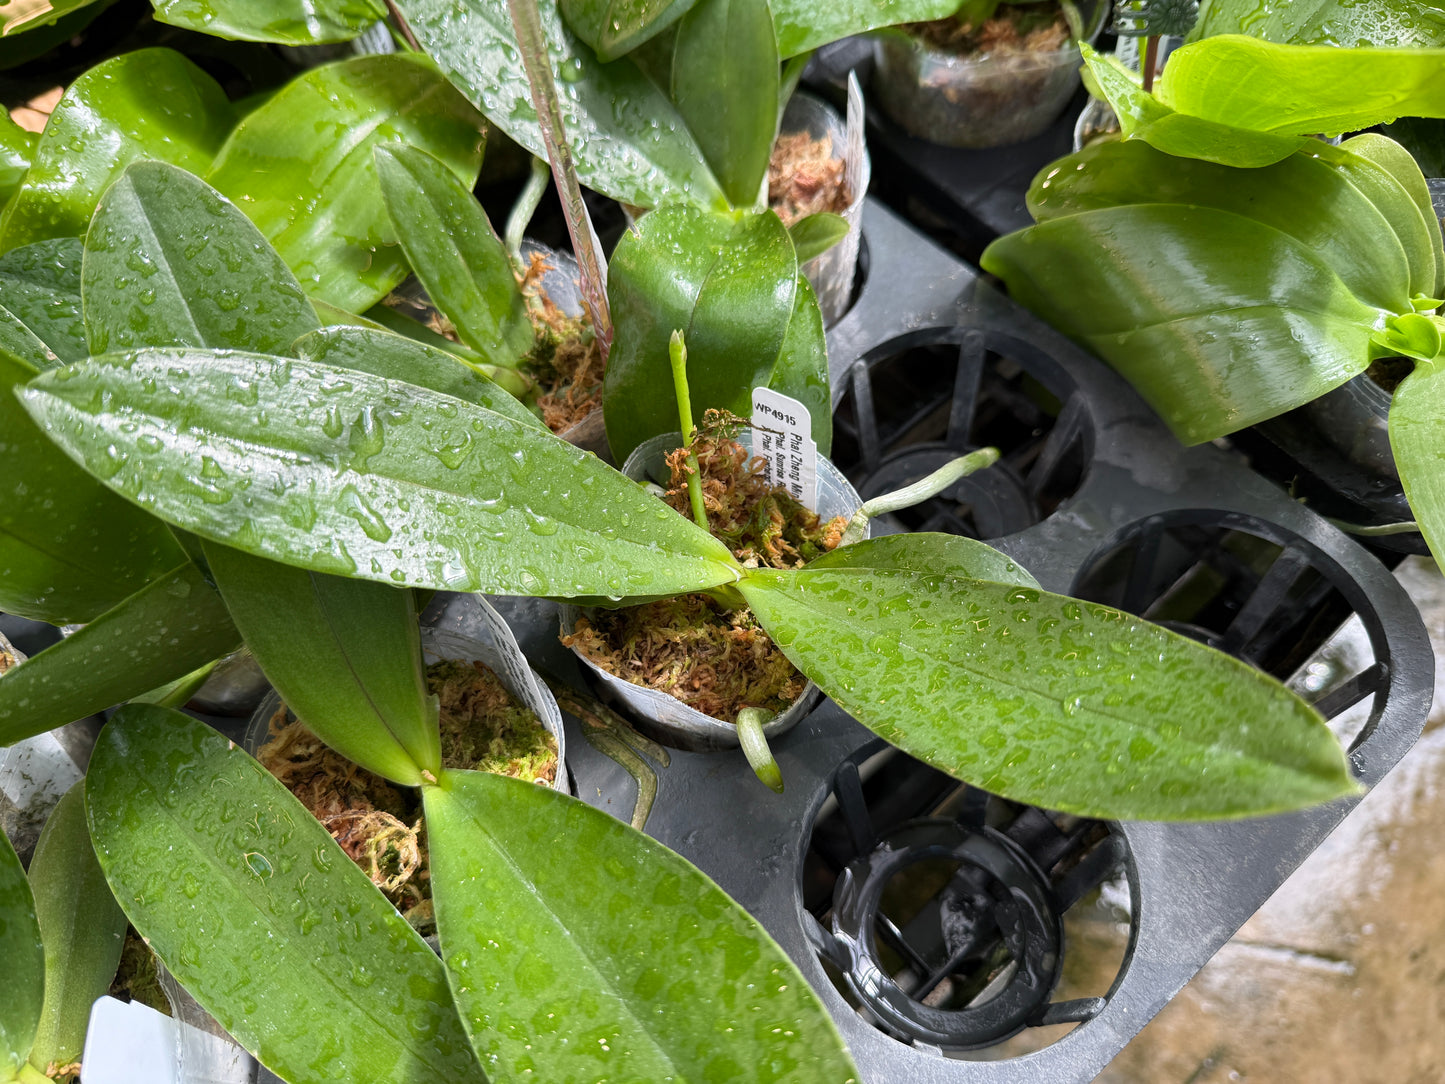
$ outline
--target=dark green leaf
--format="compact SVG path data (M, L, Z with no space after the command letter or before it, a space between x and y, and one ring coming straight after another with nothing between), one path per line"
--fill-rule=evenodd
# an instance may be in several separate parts
M307 45L350 40L387 14L385 5L377 0L247 0L243 3L225 0L152 0L157 21L219 37L293 45Z
M830 42L876 28L908 22L935 20L953 14L959 5L959 0L828 0L824 4L814 0L770 0L780 56L787 58L810 51Z
M7 110L0 106L0 206L9 198L21 182L33 156L37 139L36 135L22 128L11 119Z
M45 649L9 672L0 684L0 745L7 745L89 715L172 680L236 648L241 640L220 597L194 565L189 562L150 584L59 643Z
M81 316L81 280L82 246L78 238L55 238L17 248L0 257L0 346L39 369L49 368L58 363L81 361L88 355Z
M931 570L859 567L868 549L891 544L882 539L855 544L854 567L752 572L738 585L757 617L791 661L860 721L901 749L959 778L1012 799L1089 816L1125 819L1197 819L1246 816L1299 807L1356 792L1343 751L1317 713L1274 680L1245 664L1116 610L1020 586L980 581Z
M789 228L799 263L804 263L827 251L845 237L849 228L847 221L842 216L829 212L817 212L794 222Z
M677 431L678 419L667 349L673 329L684 330L688 354L688 371L695 422L707 408L726 408L746 417L751 412L751 389L769 384L793 316L798 276L796 258L786 230L774 214L717 215L683 205L672 205L647 214L620 240L609 265L608 298L616 330L604 384L604 413L611 453L622 461L638 443L656 434Z
M248 555L214 543L203 544L209 565L236 625L269 680L296 715L327 744L366 769L407 786L420 785L425 770L435 778L441 771L440 742L435 702L428 700L422 670L418 621L411 591L381 584L305 571Z
M559 7L568 28L595 51L600 62L610 62L638 47L672 25L692 8L698 0L599 0L560 0Z
M424 789L438 927L453 992L478 1053L503 1079L687 1081L857 1081L857 1074L828 1015L785 953L750 916L690 863L614 818L566 795L509 778L473 772L447 772L442 786Z
M285 353L295 339L320 326L316 314L289 269L245 215L202 181L183 170L162 163L146 162L130 166L102 197L86 237L82 293L86 332L92 353L100 354L138 346L201 346L247 348L270 353Z
M778 121L780 64L767 0L699 0L679 24L671 73L671 96L729 201L736 207L750 208L759 204Z
M98 858L126 915L188 992L261 1062L293 1084L414 1084L418 1081L484 1082L448 994L441 962L304 807L257 762L215 732L184 715L156 707L133 705L123 709L101 734L87 778L87 805Z
M811 419L811 434L820 455L830 455L832 434L832 408L826 338L822 314L812 284L800 272L797 276L793 312L776 365L769 381L769 387L802 403L809 411Z
M127 920L112 896L95 856L87 826L84 799L84 782L75 784L61 799L46 822L30 865L29 875L45 952L45 1002L30 1059L41 1072L50 1064L63 1065L80 1060L93 1001L107 993L118 967Z
M232 109L218 83L180 54L167 49L142 49L102 62L76 79L62 97L38 141L33 164L0 220L0 250L47 238L82 235L102 193L129 162L144 158L162 160L199 173L208 168L233 122Z
M90 0L83 6L75 9L51 22L45 22L17 36L0 37L0 70L13 69L39 57L78 36L102 13L114 4L117 0Z
M559 76L564 125L575 152L578 177L582 185L633 206L650 207L680 198L706 207L725 201L716 181L707 170L697 144L663 90L655 86L628 58L605 66L588 47L564 27L554 0L538 0L539 10ZM546 158L526 76L505 0L469 0L459 5L449 0L399 0L398 5L421 44L469 99L499 128L535 156Z
M62 453L28 415L15 396L15 390L36 375L36 368L0 350L0 505L0 611L54 623L90 621L183 560L183 555L162 524L115 496Z
M35 913L34 900L25 873L7 836L0 831L0 960L5 960L5 997L0 999L0 1073L12 1076L26 1063L40 1020L44 989L44 952ZM8 678L0 678L1 689Z
M9 37L43 27L57 19L87 6L96 0L44 0L44 3L26 3L8 4L0 8L0 37Z
M211 540L300 567L404 585L536 595L642 595L701 589L735 580L739 572L725 547L592 456L538 429L424 388L329 366L237 352L154 350L105 358L40 376L24 393L30 407L68 451L105 476L106 483L166 519ZM230 397L238 380L257 390L251 408L238 410ZM96 397L109 397L110 412L92 413Z
M1409 505L1437 563L1445 557L1445 476L1440 469L1440 453L1445 444L1445 369L1438 361L1418 364L1397 388L1393 396L1388 417L1390 446Z
M1428 0L1295 0L1284 3L1262 5L1256 0L1211 0L1201 6L1200 18L1190 38L1230 34L1246 34L1276 42L1350 47L1368 45L1387 47L1445 45L1445 12L1439 3Z
M934 573L962 579L984 580L1033 588L1040 586L1033 576L998 550L980 541L958 536L929 532L885 536L871 540L867 545L857 544L841 546L810 563L808 567L813 570L853 568Z
M511 367L534 346L535 333L508 254L470 189L437 159L414 147L400 146L377 148L376 163L386 206L408 260L435 305L454 325L460 338L493 364Z
M373 149L385 143L411 143L433 153L469 185L476 180L482 156L482 118L451 88L426 57L410 54L359 57L306 71L243 119L227 139L206 179L245 211L293 270L308 293L340 308L359 312L381 298L406 275L406 262L396 242L376 178Z

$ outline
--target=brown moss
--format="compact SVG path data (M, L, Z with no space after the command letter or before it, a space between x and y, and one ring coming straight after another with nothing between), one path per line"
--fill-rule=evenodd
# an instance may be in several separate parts
M493 672L481 663L444 660L431 665L426 672L429 691L440 698L443 763L445 767L479 770L548 785L555 780L558 767L557 739L541 723L534 712L511 696Z
M523 292L535 301L530 308L535 335L534 347L521 366L536 382L536 400L544 421L553 432L563 432L600 407L604 366L600 343L596 339L589 315L573 317L561 312L542 287L542 279L549 267L542 253L533 252L527 272L519 282Z
M961 56L984 54L992 56L1033 52L1053 52L1064 48L1070 37L1068 23L1058 4L1005 4L992 16L977 27L954 16L928 22L905 24L903 29L935 49Z
M133 927L127 926L117 973L108 990L109 995L125 1002L137 1001L168 1016L172 1015L170 1003L160 985L156 959L149 946Z
M847 187L844 158L834 156L831 135L815 139L804 131L779 135L773 146L768 167L768 203L786 226L817 212L843 213L853 198Z

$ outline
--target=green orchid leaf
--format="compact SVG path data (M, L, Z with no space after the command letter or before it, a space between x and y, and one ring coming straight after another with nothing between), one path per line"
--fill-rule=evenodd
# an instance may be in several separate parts
M980 541L959 536L929 532L885 536L872 540L866 545L857 544L841 546L809 563L808 568L815 570L838 569L869 569L935 573L955 578L981 580L1033 588L1039 588L1038 580L1000 551Z
M439 935L454 995L479 1056L503 1079L586 1080L857 1081L857 1073L826 1011L785 953L750 916L696 868L638 831L574 798L507 777L474 772L446 772L441 785L423 789Z
M1440 450L1445 445L1445 371L1438 359L1417 366L1394 391L1388 415L1388 429L1391 448L1407 500L1421 531L1438 564L1445 555L1445 479L1439 469Z
M0 71L11 70L44 55L56 47L73 40L107 9L114 5L117 0L88 0L83 6L74 7L53 21L44 20L27 26L24 33L0 36Z
M1406 253L1388 221L1365 194L1341 176L1342 160L1351 156L1330 148L1329 160L1296 153L1277 163L1254 169L1238 169L1195 159L1177 158L1160 152L1141 140L1099 143L1053 163L1036 177L1026 200L1036 221L1049 221L1081 212L1134 204L1173 204L1205 206L1253 219L1298 240L1338 274L1351 293L1372 306L1395 312L1409 311L1412 280Z
M629 58L606 65L562 23L555 0L538 0L539 11L558 76L564 125L573 146L580 184L632 206L651 208L667 201L685 200L701 206L721 206L725 201L717 182L707 170L698 145L670 100ZM423 47L467 98L498 128L537 157L546 157L528 82L505 0L400 0L397 5Z
M771 0L779 53L785 59L811 51L830 42L878 28L909 22L930 21L952 15L959 6L959 0L830 0L826 4L812 0Z
M86 237L82 293L86 332L92 353L100 354L138 346L201 346L247 348L272 353L283 353L295 339L321 325L295 277L248 217L200 179L176 167L156 162L133 163L102 197Z
M435 305L453 323L460 338L492 364L511 367L534 346L535 335L526 304L506 250L468 186L463 184L442 162L415 147L378 147L376 165L387 209L408 260Z
M1421 292L1434 297L1445 291L1445 244L1442 239L1439 217L1435 213L1428 184L1412 156L1398 142L1377 133L1363 133L1341 143L1340 150L1352 155L1351 180L1364 190L1370 191L1360 180L1368 170L1364 163L1369 163L1390 177L1413 203L1418 213L1418 219L1411 219L1403 208L1386 207L1399 199L1391 190L1391 197L1374 197L1383 212L1394 215L1392 222L1398 234L1424 238L1431 256L1412 259L1412 284ZM1435 271L1434 285L1431 289L1427 265L1432 265Z
M303 46L351 40L387 14L385 5L377 0L246 0L245 4L222 0L152 0L156 21L198 32L230 39Z
M1191 39L1230 34L1245 34L1275 42L1350 47L1373 45L1386 48L1408 46L1437 46L1445 44L1445 10L1434 0L1352 0L1347 4L1336 0L1291 0L1287 3L1259 5L1258 0L1211 0L1202 6Z
M684 205L670 205L643 217L620 241L609 264L608 295L614 323L614 339L604 383L604 413L611 452L621 460L647 437L677 430L677 411L667 348L673 329L684 331L688 353L688 377L696 422L707 408L725 408L744 416L751 414L751 389L769 385L794 316L798 279L796 258L786 229L773 213L717 215Z
M826 456L831 452L832 428L832 408L825 327L815 291L804 274L797 274L793 312L776 365L768 383L769 387L802 403L810 412L812 437L820 454Z
M139 695L130 698L129 702L151 704L169 708L181 709L197 694L222 660L217 658L182 676Z
M1315 711L1271 678L1230 657L1112 609L1021 586L968 579L947 572L881 567L809 568L793 572L753 569L738 586L761 623L788 658L857 719L901 749L965 781L1012 799L1089 816L1124 819L1198 819L1248 816L1305 806L1356 792L1343 751ZM888 539L847 547L865 552Z
M397 310L382 302L367 309L364 316L341 319L342 310L332 310L333 318L329 319L318 305L318 312L328 324L349 323L353 325L386 330L459 358L475 369L489 368L496 372L496 366L489 366L483 358L465 344L450 340L429 326Z
M37 368L0 349L0 481L0 611L57 624L91 621L185 559L163 524L117 497L69 459L31 419L15 396L15 390L37 375ZM57 307L71 313L78 328L78 313L67 299L58 297ZM0 259L0 268L24 251Z
M7 836L0 831L0 957L6 964L6 996L0 1000L0 1073L11 1079L26 1062L40 1021L44 994L45 960L32 892L24 870ZM6 679L0 679L1 689Z
M9 199L23 179L33 157L37 138L36 134L28 131L15 122L4 107L0 107L0 206Z
M739 573L726 547L589 454L528 425L425 388L315 363L238 352L151 350L107 357L42 375L23 391L28 407L67 452L103 475L108 485L165 519L210 540L299 567L401 585L532 595L644 595L696 590L734 581ZM257 390L256 402L239 411L231 396L239 381ZM107 413L92 413L102 397L113 405Z
M47 0L42 4L25 4L7 5L0 9L0 37L6 38L45 26L55 20L92 4L96 0Z
M55 238L20 247L0 256L0 347L41 370L63 362L77 362L88 356L81 313L81 270L83 250L78 238Z
M76 79L65 92L39 139L31 168L0 219L0 249L8 250L40 239L83 235L100 195L130 162L144 158L166 161L198 173L207 169L235 119L221 86L183 56L169 49L148 48L103 61Z
M1445 177L1445 120L1430 118L1403 118L1383 128L1383 134L1406 148L1415 160L1422 173L1430 177Z
M435 778L441 771L440 742L435 703L428 700L421 662L420 635L412 591L376 583L304 571L212 543L203 543L208 563L232 617L267 678L298 717L327 744L366 769L409 787L421 784L424 770Z
M558 6L568 28L579 38L594 50L599 60L605 63L615 60L672 26L696 4L698 0L663 0L660 4L653 0L559 0Z
M484 1082L448 993L441 962L299 801L249 755L187 715L151 706L132 705L122 709L101 734L87 777L86 800L97 856L120 905L170 971L195 999L266 1066L293 1084L412 1084L417 1081Z
M747 209L759 205L778 120L780 64L767 0L699 0L679 23L671 72L671 96L730 203Z
M0 745L7 745L92 714L182 676L238 647L241 639L221 599L193 563L188 562L140 590L65 639L14 667L0 684Z
M1333 268L1298 240L1262 222L1213 208L1174 204L1139 204L1088 211L1044 222L996 240L984 253L981 265L1007 282L1011 296L1093 350L1122 373L1186 444L1210 440L1304 404L1363 371L1369 363L1371 335L1386 313L1354 296Z
M454 355L387 331L357 327L335 326L304 336L294 344L294 352L299 358L341 368L353 369L388 379L419 385L504 415L524 424L545 428L540 420L504 389Z
M849 228L847 221L841 216L830 212L816 212L794 222L789 228L799 263L805 263L829 250L846 236Z
M383 297L405 276L407 265L394 236L376 176L372 150L385 143L409 143L431 152L468 185L475 183L482 157L482 119L422 55L362 56L310 70L297 77L238 123L218 155L206 180L245 211L293 270L308 293L340 308L360 312Z
M1372 343L1379 348L1374 353L1379 357L1402 356L1424 361L1432 361L1442 354L1442 335L1438 317L1433 319L1421 313L1411 312L1388 317L1383 328L1372 335Z
M48 1064L63 1065L80 1061L91 1008L96 999L106 994L115 976L126 931L126 919L110 891L96 858L87 828L83 781L73 786L61 799L45 823L28 874L45 951L45 1001L29 1061L42 1073Z

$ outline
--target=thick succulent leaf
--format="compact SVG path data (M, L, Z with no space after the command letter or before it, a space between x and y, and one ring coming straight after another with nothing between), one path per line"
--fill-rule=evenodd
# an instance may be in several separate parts
M829 212L815 212L793 223L789 228L799 263L804 263L827 251L845 237L849 228L847 221L840 215Z
M825 327L815 291L806 276L800 272L797 276L793 311L775 367L768 383L769 387L800 402L810 411L811 434L820 455L828 456L831 451L832 429L832 408Z
M1033 588L1040 587L1035 578L1000 551L980 541L959 536L930 532L920 532L879 537L869 542L838 547L807 565L811 569L861 569L894 570L940 574L955 578L989 581Z
M35 913L34 899L24 870L7 836L0 831L0 959L5 961L5 997L0 999L0 1073L10 1078L25 1064L40 1021L44 989L44 952Z
M447 772L441 786L423 790L438 928L454 996L478 1053L499 1079L587 1080L856 1081L858 1076L829 1017L785 953L750 916L695 867L634 829L576 799L514 779L474 772Z
M189 993L261 1062L292 1084L412 1084L418 1081L485 1082L451 1002L441 962L299 801L252 758L206 726L182 714L144 704L123 708L102 733L88 771L86 799L93 839L102 868L128 918Z
M604 0L559 0L558 6L567 26L575 35L592 48L601 62L610 62L638 47L672 25L692 8L698 0Z
M1431 177L1445 177L1445 120L1430 118L1403 118L1383 128L1383 134L1404 146L1415 160L1423 173Z
M17 248L0 257L0 347L41 370L63 362L76 362L88 356L81 314L81 270L83 251L79 238L53 238Z
M454 325L460 338L491 363L511 367L534 346L535 333L507 251L471 191L442 162L415 147L378 147L375 160L386 205L406 257L435 305Z
M856 718L899 748L965 781L1012 799L1090 816L1125 819L1198 819L1245 816L1296 808L1356 792L1343 751L1317 713L1270 677L1220 653L1115 610L1026 587L967 579L942 571L826 566L791 572L752 570L739 587L759 620L790 660Z
M412 591L382 584L310 572L249 555L214 543L203 543L208 563L235 623L266 676L295 714L327 744L366 769L409 787L421 784L424 770L436 777L442 768L435 704L428 700L422 669L418 621Z
M1352 180L1359 184L1358 178L1368 170L1363 163L1370 163L1390 176L1413 203L1419 214L1419 220L1409 219L1403 208L1390 208L1386 213L1397 213L1401 221L1396 232L1404 232L1413 226L1415 236L1425 238L1430 248L1430 263L1435 268L1434 289L1429 289L1426 266L1427 261L1422 257L1411 279L1420 287L1418 292L1437 298L1445 287L1445 255L1439 218L1434 209L1430 191L1420 168L1406 149L1394 140L1376 133L1363 133L1341 143L1341 149L1353 156ZM1386 198L1378 198L1377 202L1385 210Z
M385 5L377 0L246 0L245 4L226 0L152 0L156 21L219 37L297 46L350 40L387 14Z
M31 419L15 396L15 389L36 376L36 368L0 349L0 504L0 611L58 624L90 621L176 565L185 558L164 525L117 497L69 459Z
M735 206L749 208L759 204L778 121L780 63L767 0L699 0L679 23L671 72L671 96L729 201Z
M708 171L696 142L667 96L628 59L606 65L562 23L555 0L537 0L553 61L557 67L564 125L573 147L580 184L630 205L649 208L670 200L686 200L705 207L725 203L717 182ZM398 6L423 47L461 91L502 131L537 157L547 157L527 79L505 0L399 0Z
M1054 162L1038 175L1027 196L1028 208L1037 221L1047 221L1085 211L1135 204L1177 204L1210 207L1257 220L1301 242L1337 273L1353 294L1372 306L1395 312L1410 311L1411 277L1405 250L1385 217L1349 179L1338 163L1298 153L1268 167L1242 169L1167 155L1138 140L1099 143ZM1332 150L1331 158L1346 157Z
M959 6L958 0L830 0L826 4L813 0L770 0L779 53L785 59L810 51L828 43L873 29L907 22L935 20L952 14Z
M348 326L333 326L304 336L294 344L294 352L299 358L341 368L352 369L388 379L415 384L471 403L529 425L544 428L540 420L504 389L454 355L388 331Z
M113 897L95 856L87 827L83 781L73 786L61 799L46 822L28 871L45 952L45 1003L29 1060L42 1072L49 1064L63 1065L80 1060L91 1007L108 990L117 970L126 928L125 916Z
M386 143L409 143L431 152L470 186L478 175L482 153L482 119L423 55L409 54L358 57L304 72L243 119L221 149L207 178L217 190L237 203L268 238L310 294L340 308L360 312L381 298L405 276L407 266L386 213L373 161L373 148Z
M39 138L31 168L0 219L0 249L8 249L45 238L82 235L101 194L129 162L144 158L166 161L199 173L208 167L233 123L234 113L219 84L176 51L150 47L104 61L80 76L69 86Z
M751 411L751 389L770 382L793 315L798 274L795 254L786 229L772 212L722 216L685 205L670 205L643 217L620 241L609 264L608 297L614 323L614 339L604 383L604 415L612 454L622 460L641 441L660 433L677 431L678 419L667 347L674 329L685 333L688 356L687 368L695 422L707 408L725 408L746 417Z
M92 4L96 0L44 0L44 3L17 4L0 7L0 37L9 37L42 27L59 18Z
M1262 223L1232 213L1184 205L1146 204L1089 211L1041 223L994 241L980 263L1007 283L1011 296L1093 350L1123 374L1186 444L1210 440L1306 403L1364 370L1370 359L1370 337L1385 313L1353 296L1335 272L1299 241Z
M1440 450L1445 447L1445 367L1438 360L1417 365L1398 387L1393 395L1388 418L1390 445L1406 496L1421 531L1437 563L1445 559L1445 476L1440 469Z
M62 446L130 500L200 536L298 567L403 585L530 595L643 595L702 589L735 580L739 572L726 547L591 455L533 427L434 391L332 366L236 352L156 350L111 356L38 377L24 392L29 407ZM257 392L250 409L238 409L232 398L238 380ZM108 413L93 412L102 399L112 404Z
M241 639L221 599L193 563L187 562L134 594L60 642L36 654L11 670L0 684L0 745L7 745L89 715L167 683L237 648Z
M1190 39L1229 34L1245 34L1275 42L1350 47L1370 45L1388 47L1445 45L1445 12L1436 0L1352 0L1347 4L1336 0L1290 0L1286 3L1261 5L1257 0L1211 0L1203 6Z
M283 354L294 340L321 325L295 277L257 229L237 207L191 173L163 163L147 162L132 164L103 196L86 236L82 295L86 335L93 354L143 346L203 346L245 348Z
M37 139L36 134L28 131L15 122L4 107L0 105L0 205L8 200L22 180L31 163Z

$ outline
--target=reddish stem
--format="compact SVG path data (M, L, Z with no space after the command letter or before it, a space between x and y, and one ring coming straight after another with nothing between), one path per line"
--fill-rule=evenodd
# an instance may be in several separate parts
M1154 82L1159 40L1157 36L1149 36L1146 40L1146 46L1143 64L1143 89L1147 92L1151 91Z

